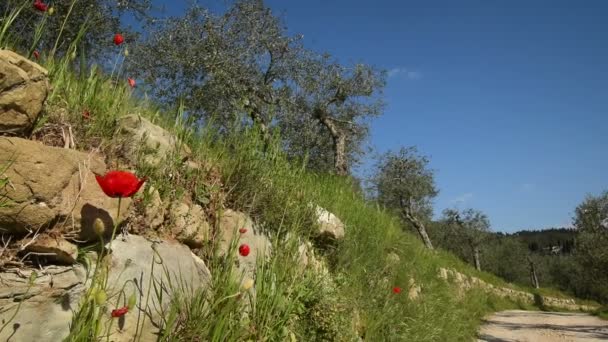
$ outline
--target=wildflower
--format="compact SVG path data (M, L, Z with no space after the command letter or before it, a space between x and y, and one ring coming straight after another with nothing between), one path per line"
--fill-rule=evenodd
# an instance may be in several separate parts
M37 59L35 60L39 60L40 56L40 54L36 49L33 53L33 56Z
M95 174L98 183L105 194L110 197L114 198L131 197L138 191L146 180L146 178L139 179L134 174L127 171L111 171L103 176Z
M113 39L114 44L117 46L121 45L124 41L124 38L122 34L118 33L116 33Z
M94 221L93 226L93 231L99 236L103 235L103 234L105 231L105 226L103 222L100 218L96 218Z
M35 9L41 12L46 12L48 9L48 5L44 3L40 0L35 0L33 5Z
M239 231L240 234L245 234L247 231L247 229L245 228L240 228Z
M130 309L126 306L124 307L112 310L111 315L111 317L115 318L124 316L128 311Z
M82 116L83 118L88 120L89 118L90 120L90 112L88 110L85 110L82 112Z
M402 289L399 287L393 287L392 291L394 294L398 294L401 293Z
M241 286L242 290L245 291L246 291L252 288L254 284L254 280L250 278L248 278L244 280Z
M131 88L134 88L136 86L136 82L135 79L129 77L128 79L128 83Z
M242 244L239 248L239 254L244 257L248 256L250 253L250 249L249 245L245 244Z

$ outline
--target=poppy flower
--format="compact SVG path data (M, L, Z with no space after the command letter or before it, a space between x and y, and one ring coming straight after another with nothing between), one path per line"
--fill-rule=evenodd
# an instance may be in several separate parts
M36 49L33 53L33 56L37 59L35 60L39 60L40 56L40 54Z
M33 4L33 7L37 10L41 12L46 12L48 9L48 5L44 3L40 0L35 0Z
M111 317L116 318L124 316L128 311L129 310L127 306L121 308L112 310L111 315Z
M88 120L89 118L90 120L90 112L88 110L85 110L82 112L82 116L83 118Z
M117 46L121 45L124 41L124 38L122 34L118 33L116 33L113 39L114 44Z
M394 294L398 294L401 293L402 289L399 287L393 287L392 291Z
M248 256L250 253L250 249L249 245L245 244L242 244L239 248L239 254L244 257Z
M239 233L244 234L248 231L247 230L246 228L240 228L239 231Z
M136 82L135 79L131 78L128 78L128 83L131 88L134 88L136 86Z
M95 174L96 179L101 188L106 195L113 198L131 197L137 192L146 180L146 178L139 179L132 173L125 171L110 171L103 176L101 175Z

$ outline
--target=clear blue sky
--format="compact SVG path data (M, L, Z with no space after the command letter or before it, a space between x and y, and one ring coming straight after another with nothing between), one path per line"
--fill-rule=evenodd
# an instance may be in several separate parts
M576 205L588 195L608 188L608 1L407 1L315 0L297 1L271 0L266 3L284 19L290 32L303 34L306 46L319 51L328 51L343 62L364 62L386 69L390 74L385 94L387 107L383 116L374 122L370 143L379 152L415 144L422 153L430 156L440 193L435 202L436 215L447 207L475 207L489 215L494 230L504 231L569 225ZM172 14L184 9L184 3L156 0L170 8ZM200 3L218 9L225 2L207 0Z

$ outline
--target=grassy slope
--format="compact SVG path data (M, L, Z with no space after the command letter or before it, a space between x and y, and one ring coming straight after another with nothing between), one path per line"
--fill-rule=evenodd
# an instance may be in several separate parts
M209 265L214 277L212 286L192 301L181 302L167 318L166 340L190 340L195 336L203 336L205 340L283 340L294 337L298 340L354 340L356 331L368 341L445 341L470 340L474 335L481 317L488 312L519 305L472 290L463 300L457 299L456 291L437 277L439 267L453 267L464 273L476 275L493 284L505 285L500 279L474 270L447 253L426 251L415 236L406 233L396 217L364 201L347 180L331 176L307 173L301 166L287 162L275 143L262 154L263 146L255 129L244 128L227 137L216 137L211 126L194 131L193 125L183 122L180 115L161 115L149 104L132 97L123 78L104 76L95 69L85 72L72 72L66 59L54 62L50 60L43 62L49 70L54 89L47 103L45 116L38 126L35 136L45 139L52 135L53 127L71 126L75 133L76 148L84 150L97 149L104 153L109 166L123 165L115 134L117 117L135 112L145 116L177 134L192 147L195 157L205 165L200 172L185 171L176 160L169 160L158 168L135 166L139 172L150 176L150 184L158 188L165 199L176 198L187 192L197 199L205 198L207 211L216 211L225 206L250 213L279 245L270 261L259 265L255 305L243 316L242 296L234 296L240 289L229 278L230 266L213 255L212 249L202 250L202 255ZM347 226L344 242L316 250L328 261L330 276L310 271L300 272L290 265L296 260L297 239L305 239L314 227L311 203L316 203L336 214ZM422 289L421 297L413 302L406 297L411 277ZM391 265L385 261L389 252L397 253L400 261ZM403 287L405 292L397 296L391 292L393 286ZM81 117L84 110L90 111L90 120ZM84 324L75 324L83 329L92 329Z

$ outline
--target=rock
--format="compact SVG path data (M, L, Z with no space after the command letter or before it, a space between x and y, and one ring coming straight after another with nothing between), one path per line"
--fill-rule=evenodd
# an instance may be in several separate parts
M106 246L112 250L111 257L111 269L108 279L109 288L107 292L110 299L108 310L125 306L127 298L136 293L136 307L141 311L139 332L141 332L141 341L157 341L159 329L165 314L176 294L183 300L191 300L197 290L208 285L211 279L211 275L204 262L192 253L188 247L177 243L164 241L160 243L154 243L142 237L130 234L126 239L119 238ZM116 342L133 340L137 329L138 311L134 310L112 324L112 340ZM157 289L163 289L162 299L155 295ZM121 297L117 296L121 291L125 294ZM110 311L106 316L110 320ZM142 328L141 321L145 317ZM151 297L146 300L149 292Z
M169 216L172 234L177 240L193 248L199 248L203 246L204 242L209 240L210 232L211 228L207 220L203 209L200 205L187 203L182 201L174 201L169 211Z
M45 254L44 257L60 264L66 264L70 265L75 263L78 255L78 250L77 246L60 237L53 237L46 235L39 236L29 241L23 242L28 245L25 250L26 252L41 253Z
M0 341L61 341L68 335L73 313L78 307L81 297L85 290L86 271L82 265L68 266L50 266L44 268L44 273L39 274L31 287L29 285L30 270L0 273L0 322L9 324L0 334ZM14 319L9 322L10 318L16 312L20 299L24 299Z
M400 258L399 255L394 252L390 252L387 256L386 258L387 264L392 265L397 264L400 262Z
M160 196L159 192L153 187L149 187L148 192L150 196L150 202L146 206L145 210L144 215L145 222L148 227L152 229L157 229L163 224L165 215L165 207Z
M339 218L330 212L321 207L318 206L316 207L317 221L319 229L317 233L318 237L325 240L340 240L344 238L345 232L344 225Z
M125 144L125 148L127 156L134 165L138 159L138 155L143 152L144 156L143 161L152 166L157 166L170 154L176 152L182 159L187 157L192 153L187 145L180 143L176 136L159 126L152 123L142 116L135 114L130 114L119 119L119 134L126 139Z
M8 206L0 207L0 230L16 235L27 235L53 226L67 237L83 241L91 241L99 238L93 230L93 223L98 217L104 224L108 236L111 232L118 207L118 200L105 195L95 180L93 172L104 173L106 168L102 159L97 156L68 149L46 146L33 141L17 138L0 137L0 165L10 165L5 173L11 184L5 188L5 196L9 202ZM131 202L131 198L122 198L121 220L126 216Z
M118 239L105 246L113 251L110 255L107 295L108 299L105 308L106 312L102 314L102 325L112 324L112 341L118 342L134 340L136 329L141 337L140 341L157 341L160 323L164 319L163 315L178 293L182 300L191 300L196 291L210 283L210 273L203 261L194 255L187 247L174 242L162 242L154 244L142 237L131 235L126 240ZM68 336L73 313L78 311L84 293L91 282L87 277L87 272L81 264L70 267L48 266L35 280L32 286L29 285L31 270L17 270L0 273L0 322L9 322L8 326L0 334L0 341L62 341ZM112 319L110 313L115 308L125 306L126 298L136 293L136 307L120 319ZM22 304L13 320L9 321L21 300ZM155 295L157 289L162 289L162 299Z
M417 284L416 285L415 278L411 277L408 284L409 286L408 295L408 299L413 300L415 300L419 298L421 291L421 286Z
M221 255L226 255L230 251L231 245L234 241L234 251L237 257L237 273L234 277L254 278L257 256L269 257L271 253L271 242L266 236L257 231L251 218L246 214L228 209L222 213L220 217L219 232L220 243L219 247ZM237 250L243 244L250 246L250 254L246 256L240 255ZM245 234L238 231L242 228L246 229Z
M439 271L439 276L441 279L448 280L448 270L444 268L440 268Z
M49 91L48 74L47 70L35 63L9 50L0 50L0 134L20 135L23 136L29 134L32 130L41 112Z

